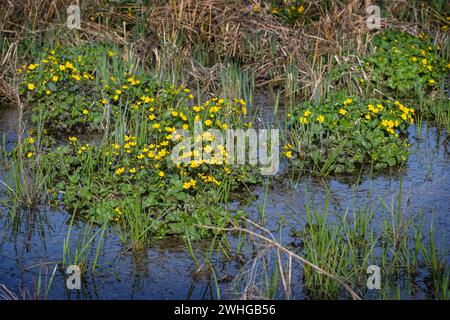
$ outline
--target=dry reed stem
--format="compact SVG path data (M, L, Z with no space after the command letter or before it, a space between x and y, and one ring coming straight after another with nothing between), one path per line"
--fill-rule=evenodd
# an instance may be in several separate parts
M336 281L345 288L354 300L362 300L362 298L347 284L345 279L330 273L301 256L291 251L280 244L269 230L244 217L243 220L252 225L256 230L260 230L268 235L268 237L251 230L234 225L230 228L224 228L212 226L198 226L208 229L226 232L242 232L264 241L270 246L275 248L277 250L277 254L279 258L279 264L281 259L279 252L285 253L289 259L294 259L299 261L304 264L309 266L320 274L327 276ZM282 266L281 264L280 272L282 275L282 279L283 287L288 289L286 292L289 292L288 281L290 282L290 275L286 281ZM291 267L288 268L289 274L291 271Z

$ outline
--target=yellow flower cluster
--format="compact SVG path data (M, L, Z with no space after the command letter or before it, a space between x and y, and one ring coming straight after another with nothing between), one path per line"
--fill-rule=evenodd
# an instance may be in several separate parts
M283 153L288 159L292 158L293 154L292 153L293 146L289 143L287 145L283 146Z

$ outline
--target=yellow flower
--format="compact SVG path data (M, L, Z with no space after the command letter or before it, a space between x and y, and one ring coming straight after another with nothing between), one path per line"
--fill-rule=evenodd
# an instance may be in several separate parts
M27 86L28 90L32 91L33 90L35 89L35 85L33 83L29 83Z
M50 90L46 90L45 92L48 96L49 94L50 96L51 92Z
M27 140L29 144L34 144L35 142L34 138L33 137L29 137L31 138L27 138L29 139Z
M344 102L345 107L346 106L352 103L353 101L350 97L348 100L347 98Z
M135 168L131 168L130 167L129 172L132 174L136 173L136 169Z
M423 58L425 59L422 59L422 64L425 65L427 64L427 59Z
M183 124L182 128L185 130L188 130L189 128L189 124Z
M116 54L112 51L108 51L108 53L107 53L109 57L112 57Z
M85 108L82 112L84 115L88 115L89 113L90 112L86 109Z
M68 61L67 60L65 64L66 68L73 69L74 69L74 67L72 63Z
M28 152L27 154L27 158L29 158L33 157L33 152Z
M205 122L206 127L207 126L210 126L212 123L213 122L209 119L208 118Z
M319 123L323 123L325 121L325 117L323 115L319 115L317 118L317 120Z
M192 100L193 98L194 100L194 96L191 94L189 94L188 98Z
M81 79L81 77L77 74L72 74L72 78L73 78L78 81L82 80Z
M105 105L105 103L106 105L108 101L107 100L107 99L103 98L101 101L101 103Z
M147 96L143 96L141 99L144 103L148 103L152 101L152 99L151 98Z
M370 118L372 117L368 114L364 116L366 117L365 118L368 120L372 119Z
M63 65L59 65L59 70L61 71L63 71L67 68Z
M310 116L312 112L309 110L307 110L302 114L306 117Z
M77 141L77 138L72 136L72 137L67 138L70 140L68 141L75 142Z
M157 117L153 114L151 114L148 116L149 120L153 120Z
M212 151L212 147L210 145L206 145L208 146L204 147L204 151L207 153L211 153Z
M118 168L115 172L116 175L122 175L124 173L125 169L126 168L120 167L122 168Z
M160 128L160 124L158 123L156 123L151 126L155 129L159 129Z
M178 116L178 112L176 111L172 111L171 114L173 117L177 117Z
M429 78L428 83L431 85L435 84L435 80L434 79L430 79Z
M164 177L165 175L166 174L162 171L161 170L158 174L160 177Z
M346 110L341 108L339 111L339 113L342 115L344 115L348 112Z
M184 184L183 182L183 187L184 189L188 189L191 188L191 183L189 182L185 182Z
M59 78L57 75L53 75L55 76L52 76L52 80L53 82L57 82Z
M292 156L292 151L288 150L290 151L286 151L285 154L285 155L289 160Z

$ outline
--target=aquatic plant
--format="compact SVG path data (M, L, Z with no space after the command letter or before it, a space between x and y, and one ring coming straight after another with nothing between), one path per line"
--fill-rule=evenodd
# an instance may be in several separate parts
M405 134L407 129L414 121L415 110L398 101L373 99L367 99L356 97L349 97L341 94L334 96L319 104L308 102L298 106L288 116L288 122L289 130L286 135L286 144L283 149L283 153L293 168L310 171L325 176L331 173L348 173L358 171L363 166L373 166L377 170L401 165L407 160L409 145Z
M369 75L369 80L375 83L376 86L382 89L388 89L397 93L397 96L402 98L410 96L413 91L430 90L438 88L441 82L448 73L450 67L450 63L442 57L442 48L435 46L426 34L422 33L417 37L405 32L401 32L389 30L378 34L373 38L374 53L365 59L365 68Z

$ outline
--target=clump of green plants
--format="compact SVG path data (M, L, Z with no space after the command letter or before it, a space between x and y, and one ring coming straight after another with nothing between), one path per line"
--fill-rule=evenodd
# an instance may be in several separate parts
M234 165L234 154L229 154L224 141L223 130L252 126L246 121L247 109L246 102L241 99L212 98L202 103L195 104L195 97L187 87L156 81L147 75L136 71L132 63L127 63L110 48L95 45L79 47L58 47L47 51L38 62L22 66L18 71L22 76L21 93L31 108L33 127L19 146L26 165L35 175L34 179L47 187L45 196L52 205L61 206L70 212L75 212L95 223L114 223L124 240L131 240L134 248L140 248L151 238L178 235L196 239L209 236L213 231L197 227L201 225L214 225L224 227L234 217L222 205L227 202L230 192L245 184L255 184L259 179L254 165ZM88 138L83 134L96 131L104 134Z
M307 213L298 217L304 221L302 229L293 229L294 236L298 237L299 243L299 250L308 261L320 266L325 270L348 281L364 295L370 296L374 293L367 289L367 267L371 265L379 266L382 275L381 290L374 294L383 299L392 295L392 291L401 286L405 290L421 277L421 273L425 272L432 279L427 285L432 291L431 296L436 299L448 299L448 285L449 277L448 268L445 258L445 249L437 250L434 245L433 221L429 229L424 227L425 221L423 215L412 218L405 215L401 206L401 194L398 195L397 204L389 204L382 200L380 213L372 208L355 208L352 212L347 209L344 213L330 212L328 197L323 208L314 209L308 203L305 208ZM342 288L336 281L322 274L318 273L309 266L305 265L303 276L306 289L311 298L320 298L335 299L342 296ZM428 236L430 244L425 243Z
M117 118L118 108L126 108L128 104L145 94L153 96L158 89L157 82L144 74L132 76L128 74L131 66L118 57L114 50L105 46L97 45L83 45L79 47L63 47L59 46L54 49L46 49L45 54L34 63L22 65L18 72L22 79L20 92L31 107L32 113L32 123L40 125L53 132L92 132L111 125Z
M117 121L111 124L110 133L100 141L82 141L82 137L73 133L66 136L63 143L56 142L50 135L29 131L22 148L29 166L50 187L48 195L51 204L64 206L68 211L76 211L99 223L110 222L117 223L123 235L125 228L130 228L134 248L145 242L151 237L161 237L174 234L196 238L203 238L212 232L197 226L202 225L225 226L232 218L231 212L225 210L221 204L227 201L230 192L244 184L253 184L259 180L253 165L234 165L232 154L227 153L224 141L219 141L209 128L218 132L243 125L252 126L244 121L247 111L245 100L238 99L230 100L213 98L199 105L193 104L194 96L185 86L162 86L157 90L132 76L128 76L124 85L115 79L103 92L105 97L99 103L111 106ZM177 147L179 160L174 162L172 156ZM201 126L201 132L195 132ZM87 115L92 111L89 107Z
M409 145L406 132L408 128L414 121L415 110L406 106L398 101L371 99L365 99L357 97L347 97L342 94L338 94L321 103L317 104L309 102L303 104L294 109L288 116L288 124L289 130L286 137L287 142L283 149L283 153L293 168L303 170L307 169L324 176L333 173L350 173L358 170L365 165L371 165L375 169L382 169L400 165L406 161L409 151Z
M304 19L304 14L305 8L300 1L290 1L288 2L283 2L282 4L275 2L273 2L270 8L271 14L275 16L280 18L281 20L291 24L295 24L295 23Z
M435 47L424 33L417 37L407 33L389 30L380 33L375 36L373 42L376 51L365 59L365 68L369 75L371 81L381 88L394 91L402 97L411 96L417 89L422 90L431 90L437 87L439 83L448 73L450 65L441 55L442 48Z

